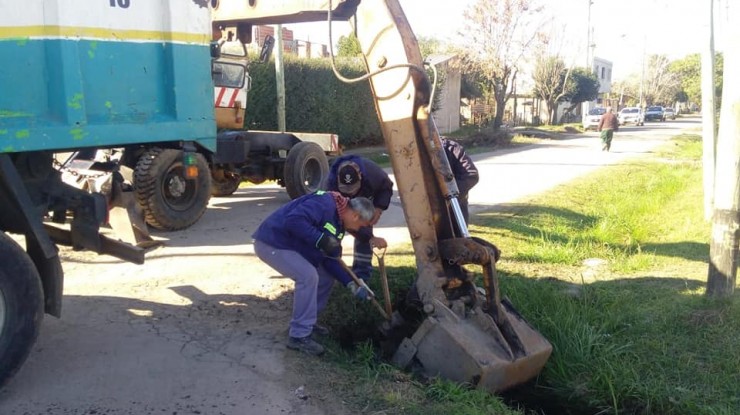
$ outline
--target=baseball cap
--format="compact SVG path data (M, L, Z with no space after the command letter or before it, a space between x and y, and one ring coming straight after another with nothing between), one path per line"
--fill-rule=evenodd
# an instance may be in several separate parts
M358 192L361 186L361 177L359 165L352 161L344 161L339 166L337 175L338 189L342 194L353 196Z

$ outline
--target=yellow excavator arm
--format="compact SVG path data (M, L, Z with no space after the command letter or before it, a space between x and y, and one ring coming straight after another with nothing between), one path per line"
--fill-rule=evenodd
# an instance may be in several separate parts
M351 20L368 68L368 77L414 250L418 272L415 287L426 317L410 338L404 339L393 360L402 367L416 358L430 374L472 384L494 393L534 378L542 369L552 350L550 343L525 321L507 300L501 298L495 268L498 251L491 243L470 236L457 200L458 189L440 141L439 134L430 113L432 86L426 74L418 43L398 0L296 0L272 1L264 0L221 0L214 10L214 34L226 26L238 28L237 36L245 43L251 40L251 24L281 24L314 21ZM470 274L461 267L466 264L481 265L485 295L479 293Z

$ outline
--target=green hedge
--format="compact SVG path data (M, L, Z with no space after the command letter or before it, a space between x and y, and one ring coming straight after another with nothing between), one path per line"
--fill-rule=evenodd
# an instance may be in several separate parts
M363 145L376 145L382 143L382 136L368 81L346 84L338 80L332 72L330 59L301 59L286 55L284 62L286 97L286 127L287 131L330 133L338 134L342 145L346 147L353 147ZM261 63L254 58L250 66L250 75L252 79L252 87L249 93L245 123L245 128L261 130L277 130L277 103L274 62ZM354 78L362 75L366 72L363 63L358 59L337 59L337 67L341 74L348 78Z

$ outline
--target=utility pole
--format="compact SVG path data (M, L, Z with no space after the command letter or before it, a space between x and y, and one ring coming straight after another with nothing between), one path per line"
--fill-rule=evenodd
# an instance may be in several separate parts
M717 138L716 155L716 172L714 176L714 206L710 242L710 258L707 287L707 295L711 297L728 298L732 296L736 283L740 238L740 114L740 77L732 75L740 73L740 50L731 47L725 50L724 72L731 75L724 78L720 126ZM726 38L728 46L740 44L740 27L735 25L726 28L730 35ZM740 16L740 7L733 6L727 9L734 16L729 16L728 21L736 21ZM711 91L703 90L702 95L709 94ZM703 113L712 113L705 107Z
M591 37L592 33L591 28L591 7L593 4L593 0L587 0L588 2L587 32L586 53L586 68L589 68L589 70L592 70L592 65L590 57L591 42L592 44Z
M586 66L585 66L589 73L593 73L593 64L591 60L590 54L591 44L591 7L593 4L593 0L587 0L588 4L587 31L587 39L585 52L586 56ZM587 114L591 108L591 102L586 101L581 104L581 113L582 119Z
M715 81L714 77L715 69L714 26L714 0L709 0L707 9L709 24L709 40L702 52L701 77L702 94L703 156L703 180L705 220L710 220L713 212L714 187L717 134L715 104Z
M275 54L276 86L277 88L277 98L278 128L280 132L286 132L286 120L285 107L286 99L284 75L283 54L283 48L282 25L276 25L276 46L277 50Z
M645 67L646 45L646 36L647 35L643 34L643 46L641 66L641 73L639 91L639 107L644 110L645 107L643 103L644 88L645 76Z

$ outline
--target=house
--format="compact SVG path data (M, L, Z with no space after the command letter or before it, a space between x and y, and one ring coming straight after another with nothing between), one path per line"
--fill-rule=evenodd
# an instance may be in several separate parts
M439 78L432 107L432 115L439 131L442 135L457 131L460 127L461 107L460 103L461 77L460 58L456 55L431 55L426 59L428 63L436 68Z
M302 58L322 58L329 57L329 53L327 45L317 43L303 40L295 39L292 30L282 28L283 48L284 53L289 54L296 55ZM262 25L253 27L253 38L256 41L252 44L253 50L259 50L262 46L266 37L269 36L275 37L275 29L271 26Z

